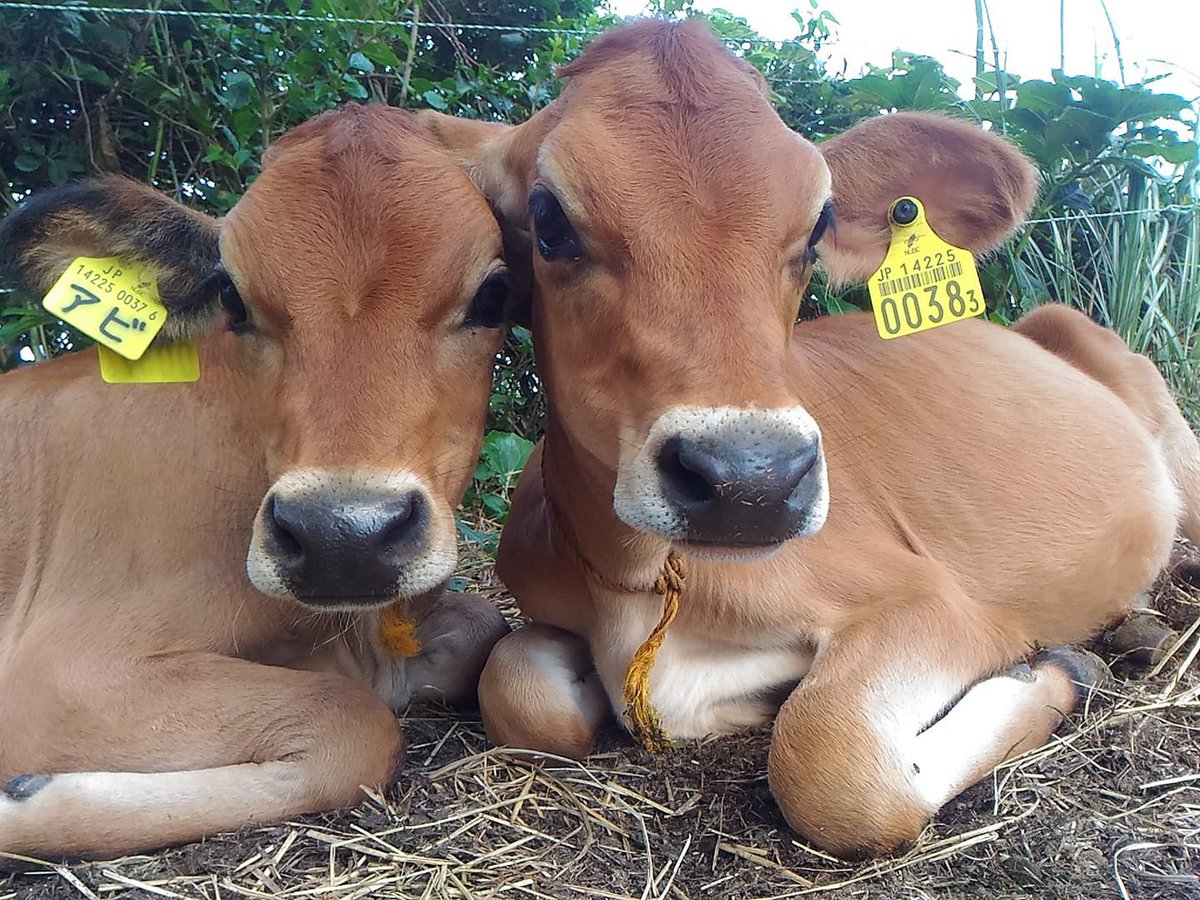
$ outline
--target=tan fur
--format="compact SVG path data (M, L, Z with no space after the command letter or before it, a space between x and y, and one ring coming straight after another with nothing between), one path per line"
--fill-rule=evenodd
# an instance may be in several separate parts
M482 431L499 328L463 328L463 318L483 276L497 266L502 240L486 203L456 163L405 112L353 107L303 125L277 143L261 176L224 221L202 220L142 186L116 179L92 188L110 200L106 215L84 209L45 223L30 213L5 233L18 247L52 246L58 258L154 245L139 236L199 221L221 239L221 261L239 286L257 328L250 334L213 333L200 341L202 378L187 385L111 386L100 381L94 350L3 376L0 394L6 418L0 491L6 505L0 537L0 851L30 855L116 855L357 802L363 786L384 787L403 756L403 739L393 713L414 698L470 699L489 647L508 626L483 598L431 595L406 598L424 650L415 659L391 660L377 640L377 597L364 600L359 611L321 613L253 590L246 578L247 545L264 493L280 475L305 467L370 481L400 470L421 478L453 545L453 510L472 472ZM178 254L179 268L198 285L206 274Z
M1200 545L1200 445L1155 366L1149 359L1130 352L1117 335L1093 322L1080 312L1060 306L1043 306L1017 322L1015 329L1111 389L1131 408L1157 441L1180 491L1183 504L1182 534L1194 544Z
M616 481L667 409L805 408L820 426L832 506L816 536L730 561L700 546L675 545L689 562L686 593L651 676L651 696L669 730L684 738L777 718L768 775L787 819L813 843L840 854L887 851L915 838L935 809L1010 754L1042 743L1076 702L1073 680L1094 680L1060 654L1021 665L1037 647L1079 642L1125 613L1166 562L1179 519L1177 488L1192 511L1200 494L1187 478L1199 457L1153 368L1064 312L1061 346L1051 354L1028 337L976 320L885 343L867 315L848 315L792 326L810 272L805 241L831 192L840 224L815 249L838 278L863 277L884 257L887 206L902 194L917 194L943 236L979 254L992 250L1026 216L1036 189L1032 167L1003 139L958 122L923 114L883 116L816 148L786 129L737 62L696 24L643 23L603 38L566 72L572 79L557 102L507 134L456 132L457 146L507 221L529 236L521 205L534 182L552 187L580 240L580 261L533 260L535 345L550 404L545 440L518 485L497 568L531 619L582 638L617 714L624 669L662 612L660 597L636 588L651 583L671 545L659 536L627 527L613 513ZM546 630L501 641L483 703L492 738L536 749L547 735L575 734L587 694L562 688L563 666L538 664L561 639Z

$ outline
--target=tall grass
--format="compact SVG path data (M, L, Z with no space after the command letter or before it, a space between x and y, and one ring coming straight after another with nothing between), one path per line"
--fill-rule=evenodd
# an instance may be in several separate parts
M1110 191L1111 215L1099 216L1083 213L1033 225L1013 257L1026 309L1050 299L1076 306L1121 335L1135 352L1147 355L1159 366L1193 425L1200 424L1200 212L1194 205L1173 203L1174 186L1134 178Z

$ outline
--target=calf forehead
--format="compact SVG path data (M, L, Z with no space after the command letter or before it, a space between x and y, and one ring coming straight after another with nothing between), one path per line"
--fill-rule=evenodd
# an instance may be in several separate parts
M756 92L747 89L745 98L701 108L678 102L641 98L617 110L607 92L574 97L538 153L538 175L564 194L564 202L586 224L624 240L635 254L641 249L651 253L683 252L707 234L730 244L741 238L757 243L767 240L771 250L804 236L829 194L830 172L814 146L788 129Z
M222 258L242 288L259 304L294 317L318 297L326 314L333 303L352 315L376 302L419 308L437 315L447 303L456 302L465 287L463 279L477 278L479 268L500 255L500 231L484 198L450 156L417 133L399 132L347 143L316 139L276 150L262 174L222 223Z

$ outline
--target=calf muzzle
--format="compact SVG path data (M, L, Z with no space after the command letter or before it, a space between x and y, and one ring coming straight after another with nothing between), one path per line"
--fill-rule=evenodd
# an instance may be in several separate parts
M297 599L308 602L337 601L350 598L363 603L377 597L381 603L395 598L406 566L425 550L430 520L430 504L423 492L414 489L402 493L364 490L342 491L332 488L289 496L275 491L267 497L262 520L265 550L273 557L280 577Z
M765 408L680 406L667 410L654 423L641 447L621 460L614 492L614 511L626 524L671 540L708 548L737 550L774 547L790 539L814 535L823 525L828 511L829 493L820 429L802 406Z
M798 445L745 444L731 441L714 442L675 435L665 441L657 457L664 499L678 510L684 522L686 541L734 547L773 545L801 532L821 486L814 474L821 457L819 440L810 440Z

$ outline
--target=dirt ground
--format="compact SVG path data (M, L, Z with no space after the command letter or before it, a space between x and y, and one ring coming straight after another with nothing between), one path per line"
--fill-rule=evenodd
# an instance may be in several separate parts
M222 837L152 855L81 865L40 867L29 874L0 876L0 900L79 897L294 898L424 897L777 898L821 894L834 898L989 898L1200 898L1200 597L1194 589L1164 582L1155 605L1182 636L1173 653L1146 678L1116 664L1116 686L1063 726L1053 743L1007 764L945 808L908 853L863 864L846 864L822 855L789 833L764 780L769 731L686 744L655 758L614 733L585 765L549 759L533 764L486 745L477 717L435 709L412 710L406 722L410 743L406 777L393 792L345 812Z

